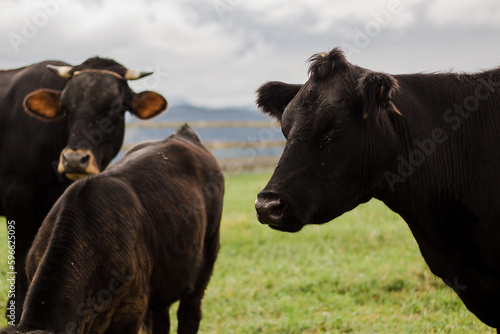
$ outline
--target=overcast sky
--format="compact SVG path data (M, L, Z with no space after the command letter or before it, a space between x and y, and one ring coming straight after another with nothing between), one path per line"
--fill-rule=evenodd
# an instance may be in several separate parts
M131 69L156 71L154 76L132 83L135 90L151 89L159 92L172 101L183 99L195 104L211 107L249 105L253 104L257 87L267 81L274 80L301 83L307 80L307 57L340 46L347 52L349 62L371 69L390 73L427 72L442 70L473 71L500 66L500 0L296 0L292 1L270 0L124 0L0 0L0 68L5 69L19 67L49 59L59 59L76 65L95 55L112 58Z

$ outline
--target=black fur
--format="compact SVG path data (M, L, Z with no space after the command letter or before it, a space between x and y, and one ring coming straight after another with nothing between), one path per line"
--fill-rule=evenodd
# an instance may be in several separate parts
M136 334L143 326L153 333L168 333L170 324L168 311L171 304L180 299L178 314L178 333L196 333L201 319L201 302L213 269L219 247L219 234L224 185L222 172L215 159L203 146L195 132L185 124L174 134L163 140L142 144L132 149L117 163L102 173L76 182L66 190L45 219L35 239L27 259L27 271L31 284L26 298L22 320L15 330L31 333L38 330L48 333L66 333L69 327L76 333ZM13 333L7 329L1 333Z
M284 110L288 104L295 96L303 85L292 85L279 82L268 82L260 87L257 91L258 96L256 102L258 107L265 113L280 121Z
M109 71L114 72L123 77L124 77L127 71L127 68L113 60L113 59L97 57L93 57L88 59L80 65L74 66L70 73L72 74L77 71L81 71L89 69L94 69L105 70Z
M329 52L317 54L310 57L308 61L310 62L309 73L312 80L317 81L325 80L327 78L332 74L335 69L340 69L345 68L348 64L343 51L338 48L335 48Z
M327 54L313 56L308 80L292 100L285 94L287 87L281 82L280 90L264 89L259 90L259 107L266 113L276 105L288 104L281 118L282 129L287 141L278 165L266 187L259 193L256 204L259 220L275 229L292 232L299 231L304 225L326 223L374 197L402 216L408 224L431 271L454 289L467 307L482 321L495 328L500 327L500 226L498 219L500 212L500 95L500 68L471 74L442 73L395 75L374 72L348 63L337 49Z
M368 117L371 115L377 114L380 108L384 108L385 110L389 110L393 112L400 113L391 101L395 93L399 88L398 83L394 76L384 73L370 72L359 79L358 92L362 98L364 107L363 116Z
M24 268L26 254L42 221L57 199L71 182L57 171L62 150L84 148L94 157L94 171L103 170L121 149L124 133L124 115L131 100L135 95L125 80L121 80L115 76L98 72L91 72L76 76L69 80L60 77L47 69L47 65L71 66L67 63L56 61L48 61L14 70L0 71L0 214L16 224L16 267L17 275L16 290L16 322L20 318L27 285ZM51 120L41 121L25 111L23 104L28 97L43 90L49 90L59 108L58 117ZM95 57L88 60L73 69L107 69L121 74L125 68L112 60Z

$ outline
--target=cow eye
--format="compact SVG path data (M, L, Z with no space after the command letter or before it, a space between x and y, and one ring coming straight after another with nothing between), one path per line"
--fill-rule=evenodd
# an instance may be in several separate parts
M334 136L339 134L345 127L341 124L337 122L330 126L326 132L326 136Z
M326 144L330 144L331 142L331 138L330 134L325 135L322 139L322 141L326 143Z
M336 124L329 126L327 130L326 130L321 138L322 142L326 144L330 144L336 138L340 137L345 127L340 124Z

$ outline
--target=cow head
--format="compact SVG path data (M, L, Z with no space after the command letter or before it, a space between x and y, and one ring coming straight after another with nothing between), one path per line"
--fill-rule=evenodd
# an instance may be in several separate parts
M146 91L136 94L129 87L127 81L141 78L152 73L132 71L110 59L95 58L90 59L78 66L58 66L48 65L47 69L68 80L62 92L48 89L41 89L28 94L24 101L24 109L31 115L45 121L52 121L57 119L66 118L69 136L66 147L61 151L58 167L58 172L74 180L102 171L120 150L123 141L124 131L124 114L127 109L140 119L148 119L166 109L167 103L163 97L156 92Z
M391 123L391 117L400 117L399 112L391 99L399 87L395 78L386 74L374 72L349 64L340 50L335 49L326 54L319 54L310 58L309 80L303 85L292 85L279 82L268 82L258 89L257 103L263 112L277 119L281 124L282 131L286 139L286 145L276 168L266 187L259 193L255 205L259 221L275 229L291 232L299 231L305 224L321 224L329 221L371 198L383 183L383 171L397 159L397 141Z

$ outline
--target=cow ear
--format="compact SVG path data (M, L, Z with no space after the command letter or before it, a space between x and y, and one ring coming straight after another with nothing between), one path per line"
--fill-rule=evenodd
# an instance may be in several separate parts
M61 92L59 91L47 89L39 89L27 95L24 100L23 103L24 110L29 114L45 121L50 121L61 118L65 115L61 108L60 104Z
M385 111L395 112L397 114L402 115L392 101L393 94L400 88L396 79L396 78L388 74L375 72L371 72L360 78L358 85L358 91L361 96L363 104L363 112L362 117L366 119L373 115L378 115L380 111L384 110Z
M153 117L157 115L166 109L168 104L165 98L161 95L155 92L149 91L146 91L136 94L132 97L131 106L131 112L136 116L141 119L148 119Z
M302 86L299 84L288 84L281 82L268 82L257 89L257 98L256 102L258 107L262 110L262 112L271 116L280 121L284 110L289 103L296 95Z

